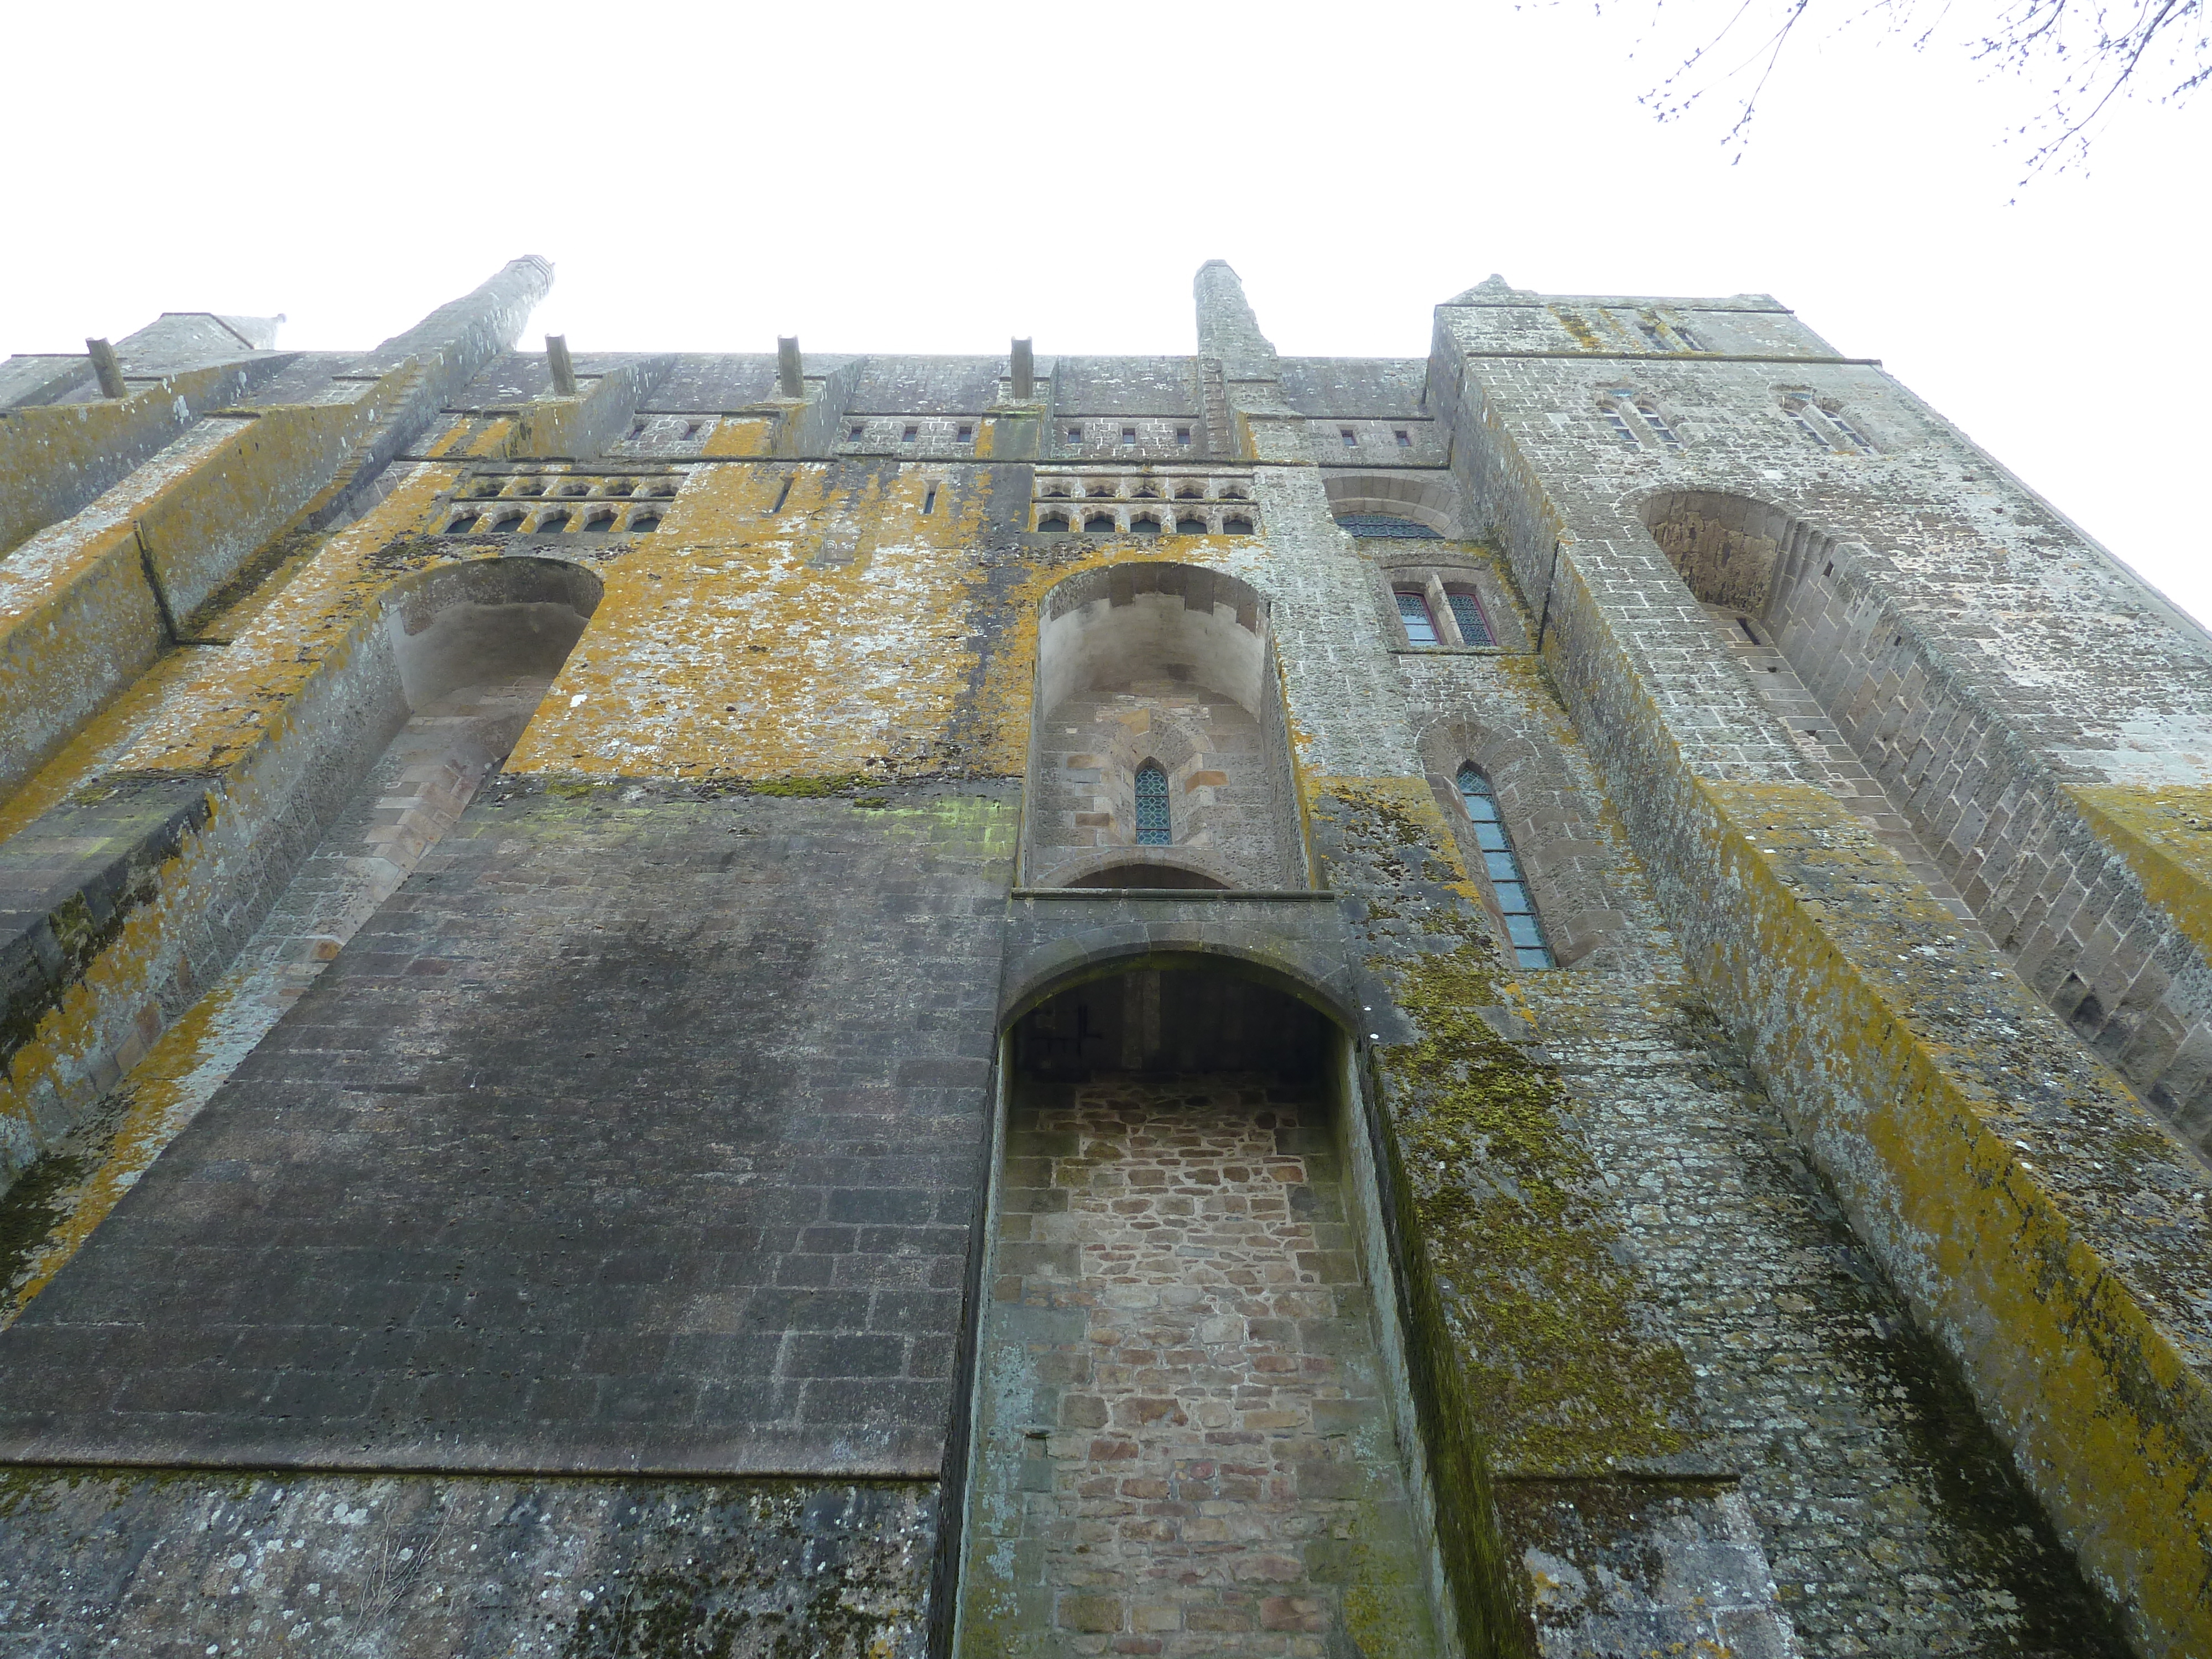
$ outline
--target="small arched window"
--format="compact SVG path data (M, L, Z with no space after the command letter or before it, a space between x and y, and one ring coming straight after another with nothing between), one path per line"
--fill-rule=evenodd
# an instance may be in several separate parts
M501 514L491 523L490 529L495 533L507 533L518 532L521 529L524 516L519 510Z
M1112 515L1102 514L1090 516L1085 519L1084 526L1086 532L1096 533L1112 533L1116 527Z
M520 496L538 496L544 493L545 484L544 480L536 478L526 478L516 483L513 494Z
M628 527L630 531L639 532L651 532L658 529L660 520L657 514L645 513L633 516Z
M444 533L455 535L469 533L474 527L477 522L476 515L472 513L463 513L453 519L445 527Z
M611 514L600 513L593 515L588 519L582 527L586 533L609 533L614 529L614 519Z
M1176 532L1182 534L1200 535L1207 533L1207 526L1204 520L1195 517L1187 516L1178 520L1176 523Z
M1037 524L1037 530L1041 532L1066 532L1069 528L1069 520L1064 514L1048 513L1041 516Z
M632 494L634 486L628 481L617 480L608 484L606 488L606 494L611 496L626 497Z
M1180 500L1202 500L1204 496L1203 487L1194 483L1179 486L1176 491L1176 499Z
M558 492L562 496L578 497L587 495L589 492L589 485L582 482L573 482L562 484Z
M497 479L489 479L477 483L471 493L474 499L483 499L498 496L503 487L503 482Z
M1469 590L1447 589L1446 599L1463 645L1469 647L1488 647L1495 644L1494 636L1476 595Z
M1231 535L1249 535L1253 533L1253 524L1249 519L1233 515L1224 521L1224 532Z
M1136 842L1140 845L1166 845L1171 842L1168 779L1164 770L1156 761L1147 760L1136 772L1134 784Z
M571 520L570 514L565 510L557 510L547 514L538 525L537 531L540 533L550 533L564 532L568 529Z
M1525 878L1488 781L1470 764L1461 768L1455 782L1470 822L1519 967L1547 969L1554 965Z
M1132 532L1139 535L1157 535L1162 532L1158 520L1149 516L1139 516L1133 519L1130 526Z
M1410 645L1419 647L1432 647L1440 644L1440 637L1425 594L1417 588L1402 587L1394 590L1398 613Z

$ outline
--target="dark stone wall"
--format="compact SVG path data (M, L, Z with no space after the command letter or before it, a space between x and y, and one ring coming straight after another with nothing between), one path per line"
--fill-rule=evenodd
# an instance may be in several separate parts
M88 1653L126 1652L147 1659L200 1659L204 1654L344 1654L355 1659L635 1659L677 1655L750 1659L800 1652L829 1659L920 1659L927 1568L936 1531L930 1484L345 1475L216 1475L173 1471L15 1469L0 1474L0 1648L17 1659L72 1659Z
M485 793L210 1103L0 1345L0 1451L20 1461L934 1477L951 1408L964 1259L983 1153L1000 929L1017 809L1011 785L915 787L851 799L703 798L641 786L565 794L506 784Z

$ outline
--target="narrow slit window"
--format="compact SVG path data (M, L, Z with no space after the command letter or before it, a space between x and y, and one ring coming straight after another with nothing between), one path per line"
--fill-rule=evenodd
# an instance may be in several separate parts
M1668 343L1656 322L1638 319L1638 327L1653 349L1663 351L1668 349Z
M1455 783L1471 823L1518 965L1526 968L1549 968L1554 965L1522 867L1515 854L1495 797L1486 780L1471 764L1460 769Z
M646 430L646 422L641 420L634 422L628 436L633 440L641 437Z
M769 516L775 516L782 513L792 486L792 479L787 476L781 481L775 503L769 511Z
M1067 441L1071 442L1081 442L1084 434L1084 429L1079 424L1066 428Z
M1644 422L1668 448L1679 449L1681 446L1679 438L1668 422L1655 410L1647 406L1638 405L1638 412Z
M1126 447L1134 447L1138 441L1137 428L1133 427L1123 427L1121 432L1121 443Z
M857 424L850 427L848 433L848 441L856 443L862 441L865 432L865 426Z
M1736 620L1739 628L1748 642L1754 646L1763 645L1747 617L1739 616Z
M1678 323L1674 325L1674 331L1686 349L1692 351L1705 351L1706 348L1697 335L1686 326Z
M933 484L926 492L922 510L924 515L933 514L938 495L938 489Z
M1454 590L1447 592L1447 600L1463 644L1468 647L1488 647L1494 644L1494 638L1477 597L1471 592Z
M1149 760L1139 768L1134 781L1135 838L1138 845L1167 845L1172 842L1168 780L1164 769L1157 762Z
M1852 426L1840 412L1824 411L1831 422L1853 446L1863 453L1870 453L1874 451L1871 443Z
M1179 447L1189 447L1192 442L1192 428L1186 426L1180 426L1176 430L1176 441Z
M1825 450L1832 449L1835 447L1830 438L1817 427L1810 417L1810 405L1802 400L1785 404L1785 410L1794 423L1808 441Z
M1396 446L1401 448L1407 448L1413 446L1407 429L1394 429L1394 436Z
M1603 411L1620 442L1631 447L1641 447L1641 441L1624 413L1625 400L1619 402L1608 402L1603 405Z
M1416 647L1436 647L1439 642L1439 637L1425 594L1415 589L1400 588L1394 591L1399 615L1410 643Z
M1358 443L1355 429L1348 428L1340 428L1340 436L1342 446L1346 448L1356 447Z
M972 441L974 434L973 424L961 424L957 428L956 437L957 441L963 442Z
M902 443L914 443L919 436L918 425L908 424L903 427L902 434Z

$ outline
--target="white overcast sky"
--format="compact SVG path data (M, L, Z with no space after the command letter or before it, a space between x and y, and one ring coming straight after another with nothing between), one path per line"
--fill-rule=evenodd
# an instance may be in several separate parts
M530 332L565 331L575 349L769 349L780 331L823 350L990 352L1029 332L1042 352L1185 352L1192 348L1190 276L1207 257L1231 260L1278 348L1291 354L1425 355L1433 304L1496 270L1522 289L1691 296L1770 291L1847 354L1875 356L2116 553L2200 617L2212 617L2212 538L2193 502L2212 422L2212 364L2203 319L2212 96L2179 112L2137 102L2106 123L2087 172L2016 185L2024 153L2001 142L2039 107L2033 88L1982 78L1954 43L1921 52L1873 27L1802 38L1782 64L1741 161L1720 142L1728 106L1662 127L1637 102L1668 63L1660 46L1631 56L1645 10L1535 4L923 3L655 4L114 5L8 8L9 242L0 264L0 352L81 350L86 335L124 336L165 308L289 314L283 345L367 347L526 252L553 259L557 284ZM1668 15L1720 19L1735 0L1676 0ZM1954 0L1958 27L1995 0Z

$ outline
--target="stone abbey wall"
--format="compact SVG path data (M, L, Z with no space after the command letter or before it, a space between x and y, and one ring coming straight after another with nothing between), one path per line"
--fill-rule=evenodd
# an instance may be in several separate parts
M1841 359L1773 300L1538 296L1492 279L1442 305L1425 361L1282 358L1224 265L1201 270L1193 356L535 354L514 348L550 271L527 259L367 355L284 352L255 319L175 316L119 344L122 397L77 358L0 365L1 1159L0 1636L27 1651L669 1654L2159 1654L2212 1649L2207 1107L2212 643L1872 363ZM1501 869L1532 896L1552 967L1507 950ZM1511 862L1481 846L1452 781L1472 765L1497 799ZM1167 775L1166 841L1137 837L1136 774ZM1437 642L1407 631L1394 590L1426 596Z

